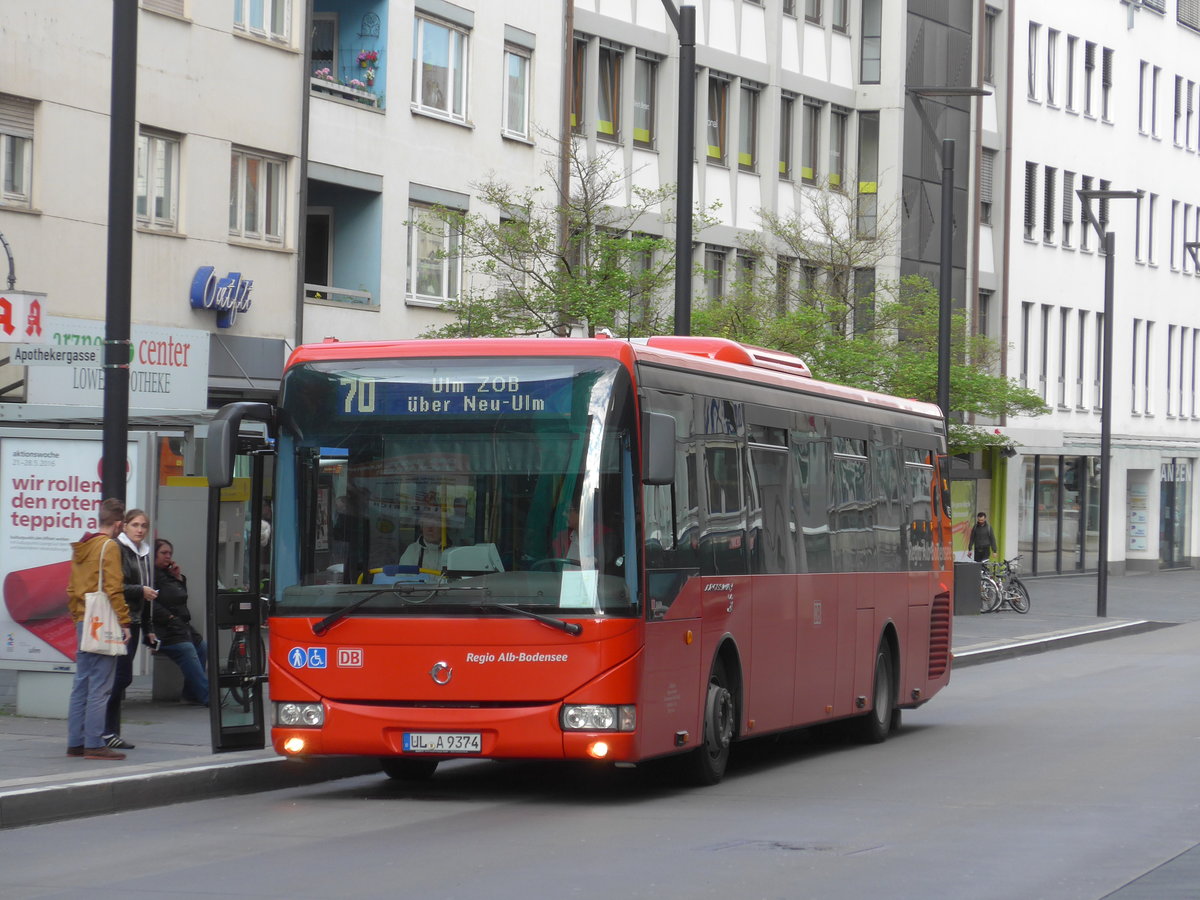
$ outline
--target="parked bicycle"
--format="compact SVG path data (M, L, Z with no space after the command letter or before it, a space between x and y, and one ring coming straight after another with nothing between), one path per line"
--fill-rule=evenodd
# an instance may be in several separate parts
M1009 559L981 564L981 612L985 613L998 611L1007 607L1021 614L1028 613L1031 605L1031 600L1028 590L1017 574L1020 555Z

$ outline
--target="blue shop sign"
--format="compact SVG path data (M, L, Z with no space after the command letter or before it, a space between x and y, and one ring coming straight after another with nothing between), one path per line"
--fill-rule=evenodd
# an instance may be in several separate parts
M203 266L198 268L193 278L190 293L190 304L193 309L206 309L218 311L217 324L218 328L228 328L232 326L238 314L248 311L251 305L250 293L254 282L249 279L242 279L240 273L232 272L223 277L217 277L213 266Z

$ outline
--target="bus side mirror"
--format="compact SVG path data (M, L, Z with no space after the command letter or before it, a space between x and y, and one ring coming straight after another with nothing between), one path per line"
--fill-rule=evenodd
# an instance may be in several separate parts
M247 417L273 425L275 409L269 404L261 402L241 401L224 405L209 423L205 457L205 467L209 488L223 488L232 484L234 461L241 421Z
M674 418L667 414L651 412L643 412L641 433L642 447L642 482L649 485L668 485L674 483L675 471L675 451L676 435Z

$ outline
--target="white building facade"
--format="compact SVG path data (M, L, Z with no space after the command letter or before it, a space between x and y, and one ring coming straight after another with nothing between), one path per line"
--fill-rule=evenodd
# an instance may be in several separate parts
M1105 282L1100 236L1085 216L1077 190L1142 191L1142 199L1115 199L1091 206L1103 227L1115 234L1111 411L1112 459L1108 557L1112 573L1192 564L1200 551L1195 473L1200 450L1200 315L1196 260L1188 246L1200 239L1200 194L1193 189L1200 145L1200 21L1194 4L1165 0L1136 4L1066 0L1050 5L1007 2L985 4L993 46L982 48L999 100L984 121L978 310L980 326L1007 346L1007 374L1038 393L1050 408L1049 416L1010 420L1003 431L1020 445L1017 458L998 460L992 494L1006 555L1024 554L1024 568L1043 575L1096 569L1099 543L1100 436Z

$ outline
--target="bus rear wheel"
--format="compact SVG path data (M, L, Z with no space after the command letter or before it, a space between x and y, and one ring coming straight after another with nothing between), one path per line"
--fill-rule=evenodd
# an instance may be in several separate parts
M880 644L876 654L873 686L872 707L869 712L855 720L855 738L862 743L879 743L885 741L892 729L895 712L895 695L894 678L890 647L885 641Z
M383 771L390 779L404 781L418 781L427 780L432 777L440 760L432 759L419 759L392 757L380 757L380 763Z
M733 693L730 689L728 676L722 663L718 663L710 676L705 703L704 721L701 746L690 754L691 780L700 785L712 785L718 783L723 776L728 762L737 716L737 706Z

